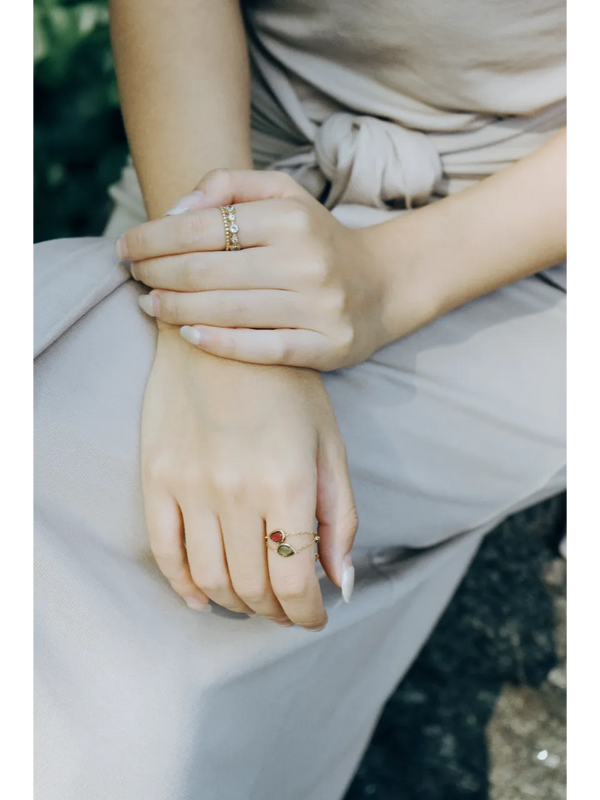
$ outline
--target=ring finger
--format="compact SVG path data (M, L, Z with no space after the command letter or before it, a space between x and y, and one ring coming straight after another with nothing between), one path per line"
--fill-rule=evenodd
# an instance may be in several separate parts
M293 555L285 557L277 552L278 544L269 542L268 563L272 587L285 612L291 621L310 630L320 630L327 622L327 616L323 603L320 585L316 575L315 562L315 549L312 537L308 535L295 535L296 533L314 530L314 518L305 513L295 514L282 509L280 513L275 512L267 518L267 531L283 530L286 535L284 543L298 551Z

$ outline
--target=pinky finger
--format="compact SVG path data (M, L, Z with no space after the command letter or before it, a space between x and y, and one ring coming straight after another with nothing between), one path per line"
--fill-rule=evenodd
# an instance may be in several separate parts
M170 495L165 494L160 496L154 495L145 498L147 524L152 552L159 568L174 590L186 603L193 610L209 612L211 608L209 604L209 598L195 584L191 575L184 543L182 514L177 503Z
M184 339L202 350L221 357L244 362L269 365L282 365L327 370L328 341L326 336L318 332L302 329L276 329L272 330L241 328L224 328L209 326L183 326L179 332Z

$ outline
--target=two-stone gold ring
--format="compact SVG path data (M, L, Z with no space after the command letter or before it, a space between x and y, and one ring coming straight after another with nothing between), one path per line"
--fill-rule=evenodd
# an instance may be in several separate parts
M319 542L320 538L316 531L307 531L295 533L287 533L279 528L265 535L267 548L283 557L290 557L314 544ZM287 541L289 536L311 536L311 541L299 547L294 547ZM315 561L319 558L318 554L315 554Z

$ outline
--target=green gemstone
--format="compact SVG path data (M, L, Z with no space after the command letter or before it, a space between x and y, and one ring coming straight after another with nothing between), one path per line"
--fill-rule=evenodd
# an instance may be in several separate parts
M286 557L292 556L295 552L293 548L289 545L285 544L278 545L277 551L279 555Z

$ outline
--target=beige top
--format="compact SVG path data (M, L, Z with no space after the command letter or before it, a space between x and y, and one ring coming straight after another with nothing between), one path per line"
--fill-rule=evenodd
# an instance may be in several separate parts
M254 75L253 112L254 144L258 167L274 166L290 172L317 196L332 182L326 202L329 208L341 202L376 206L424 203L433 195L444 195L473 183L529 153L565 124L565 0L308 0L244 0Z

